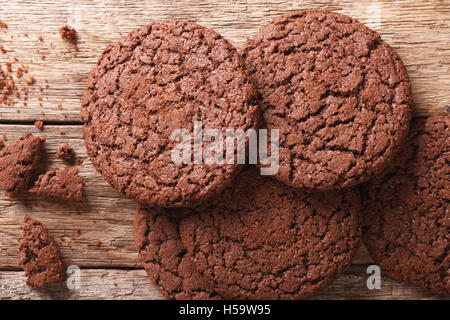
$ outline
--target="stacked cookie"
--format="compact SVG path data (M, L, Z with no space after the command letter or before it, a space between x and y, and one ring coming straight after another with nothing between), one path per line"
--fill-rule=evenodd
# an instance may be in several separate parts
M283 15L262 28L253 40L248 40L241 54L216 32L192 23L177 21L156 22L133 31L105 50L91 74L82 103L83 132L88 152L96 169L120 192L139 201L135 222L136 245L150 279L169 299L305 299L320 292L350 265L359 245L363 225L366 245L375 260L397 279L444 294L449 294L448 206L449 118L445 117L416 122L408 140L412 101L408 75L398 55L373 31L351 18L327 11L309 10ZM263 177L257 167L225 161L210 163L198 161L196 149L207 150L216 141L196 139L195 129L198 122L224 136L228 130L274 129L279 131L279 170L272 176ZM193 161L173 162L173 151L177 144L173 132L194 133L187 139L193 143L184 150ZM396 190L399 179L408 187L403 195ZM415 152L404 152L394 161L401 148L413 148ZM431 144L420 141L423 132ZM412 207L406 206L412 198L416 204ZM237 144L231 153L237 158Z

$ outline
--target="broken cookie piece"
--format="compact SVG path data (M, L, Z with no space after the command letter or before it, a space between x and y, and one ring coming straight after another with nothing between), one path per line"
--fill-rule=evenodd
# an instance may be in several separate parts
M60 252L53 237L50 234L45 226L27 215L24 216L23 238L20 244L19 251L19 266L23 268L27 278L26 284L34 290L42 287L46 284L52 282L60 282L66 280L65 266L61 258Z
M34 136L30 133L26 133L20 138L0 151L0 188L14 194L28 188L32 181L39 166L43 153L43 148L45 140L45 137L38 137Z
M67 143L63 143L65 144L60 145L57 150L56 152L58 157L64 161L67 162L72 162L74 157L74 151L72 147Z
M29 191L29 192L46 198L67 202L82 202L84 199L84 188L85 184L84 180L79 177L77 168L67 168L63 169L52 169L41 175Z

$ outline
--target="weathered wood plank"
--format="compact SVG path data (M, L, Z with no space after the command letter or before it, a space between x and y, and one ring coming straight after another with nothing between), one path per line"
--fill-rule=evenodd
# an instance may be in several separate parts
M134 299L164 299L157 288L151 284L146 275L144 270L89 269L81 269L80 289L68 290L66 283L52 284L38 291L31 291L25 284L25 278L22 271L0 271L0 300L19 299ZM382 277L381 289L369 290L366 285L367 276L365 266L351 268L347 272L336 279L328 289L315 299L443 299L439 296L434 296L422 290L404 285L396 282L387 277Z
M21 229L23 222L23 214L26 213L46 224L61 248L64 260L69 264L85 267L106 267L110 268L131 267L136 267L141 265L135 249L133 237L133 219L136 206L135 201L126 199L112 188L93 167L86 153L80 126L45 126L43 131L39 131L35 126L0 125L0 135L5 134L8 143L15 140L25 132L31 132L38 135L46 135L47 166L50 168L66 166L55 154L58 145L68 141L74 149L77 157L83 160L82 164L77 166L80 171L80 175L86 182L87 203L78 205L66 205L41 199L28 194L24 194L14 199L10 199L4 192L0 192L0 269L17 269L18 249L17 241L21 236ZM370 263L371 259L363 247L355 260L355 264ZM60 129L64 130L65 134L60 136ZM102 241L100 245L96 245L98 240ZM80 234L76 233L79 228Z
M246 38L254 35L258 29L277 15L294 9L315 8L334 10L355 17L380 32L385 40L398 50L410 73L415 101L415 115L420 116L450 113L450 94L448 90L450 83L450 44L448 40L450 29L450 3L446 1L349 1L298 1L278 0L190 1L140 0L136 1L80 0L76 2L65 0L58 1L10 0L0 6L0 18L9 24L6 33L0 32L0 42L9 52L0 55L0 62L10 61L14 56L27 65L37 81L35 87L46 84L43 80L48 80L49 88L42 94L38 91L32 92L27 107L0 105L1 120L34 120L38 118L56 121L79 121L79 102L89 73L103 49L122 34L151 21L174 18L191 20L216 30L240 49ZM73 45L61 40L56 30L67 22L78 29L80 40L78 46L80 50L75 58ZM38 36L43 36L43 43L38 40ZM62 102L63 110L57 108ZM41 95L44 101L36 100ZM42 55L46 55L45 60L40 59Z

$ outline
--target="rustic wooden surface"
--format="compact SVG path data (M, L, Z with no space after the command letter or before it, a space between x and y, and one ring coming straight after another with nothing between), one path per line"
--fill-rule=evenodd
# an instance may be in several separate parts
M123 1L100 1L0 0L0 19L8 23L8 29L0 30L0 43L8 51L0 56L0 64L15 58L29 66L29 73L37 79L34 88L48 84L49 88L41 92L37 90L32 92L25 108L20 102L13 106L0 105L0 134L5 134L8 143L28 131L47 136L48 168L65 166L55 155L56 147L65 141L70 143L83 163L78 165L81 175L87 182L88 203L80 205L63 205L41 200L27 195L11 200L4 193L0 193L0 299L162 299L160 292L148 282L134 247L132 224L136 204L115 192L95 170L86 155L79 120L80 98L90 71L104 47L127 32L152 20L179 18L194 21L218 31L238 48L262 26L280 13L296 9L319 8L332 10L353 16L380 32L383 38L399 52L410 74L415 102L415 116L426 116L450 113L450 43L450 5L448 1L276 1L196 1ZM46 224L61 247L63 257L68 265L75 265L81 267L81 289L69 290L62 284L51 285L43 290L32 292L26 287L23 273L17 266L18 244L24 212ZM335 281L331 287L318 298L327 299L433 299L438 298L420 290L403 285L383 276L381 290L369 290L366 286L366 269L372 262L363 246L350 269ZM66 23L74 26L79 34L79 52L70 44L60 39L57 30ZM30 124L39 118L47 123L42 132Z

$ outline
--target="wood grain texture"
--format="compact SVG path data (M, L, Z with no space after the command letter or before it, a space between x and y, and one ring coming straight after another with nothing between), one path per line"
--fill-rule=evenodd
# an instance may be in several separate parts
M65 283L50 284L41 290L31 291L26 285L22 271L0 271L0 300L13 299L89 299L93 300L104 299L132 299L136 300L147 299L164 299L158 289L150 285L144 270L94 269L82 269L80 273L80 289L69 290ZM372 299L376 300L409 299L444 299L433 296L422 290L403 285L394 281L387 277L383 277L380 289L368 290L366 284L366 266L354 266L337 278L327 290L314 299L340 300L349 299Z
M334 1L242 0L228 1L108 0L53 1L49 0L0 0L0 18L10 27L0 30L0 43L8 51L4 54L0 53L0 65L17 57L19 63L13 64L13 72L22 63L29 66L29 73L37 79L25 108L21 102L13 106L0 105L0 134L6 134L7 144L28 131L47 136L46 149L48 156L46 160L48 168L65 166L55 155L56 148L63 142L69 142L83 163L79 165L80 174L87 182L87 203L79 205L64 205L26 195L11 200L4 193L0 193L0 299L162 299L157 288L151 285L143 270L134 246L132 224L136 203L117 193L94 169L86 154L79 123L80 99L90 72L104 48L124 34L151 21L167 19L186 19L214 29L220 33L239 49L248 37L252 37L260 27L281 13L297 9L316 8L332 10L352 16L379 32L384 40L398 51L409 72L413 89L416 117L450 113L450 42L450 3L446 1ZM32 293L25 285L23 274L17 267L18 245L24 212L46 224L60 246L65 263L81 267L84 284L78 292L72 292L59 285L52 285L46 290ZM320 298L343 299L419 299L438 298L384 278L382 289L370 291L366 287L366 266L372 262L363 246L359 251L351 269L337 280ZM69 43L59 38L58 29L65 24L73 25L79 33L78 51ZM46 125L43 132L26 123L40 119L59 125ZM41 92L36 89L47 84L49 88ZM17 84L24 87L22 78Z

